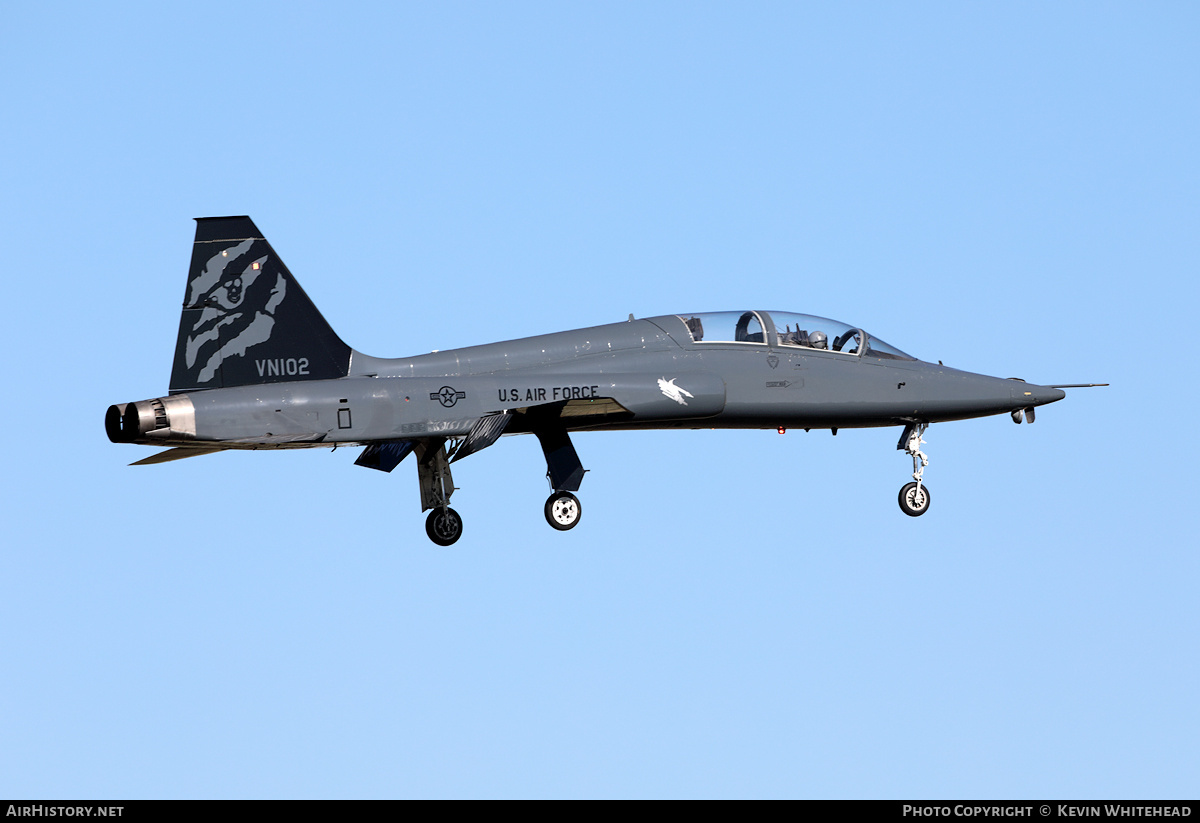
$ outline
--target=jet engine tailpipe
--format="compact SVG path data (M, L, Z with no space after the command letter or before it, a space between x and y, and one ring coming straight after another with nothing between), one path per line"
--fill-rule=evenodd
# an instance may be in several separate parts
M115 443L154 442L195 438L195 414L193 405L185 394L170 397L113 405L106 411L105 422L106 432L110 440Z

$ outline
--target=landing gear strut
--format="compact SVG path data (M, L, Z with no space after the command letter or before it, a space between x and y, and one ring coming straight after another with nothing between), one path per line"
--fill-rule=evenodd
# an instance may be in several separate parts
M444 442L432 441L422 443L416 447L416 453L423 511L431 510L426 522L426 533L436 545L450 546L462 536L463 522L459 514L448 505L452 494L455 489Z
M572 529L580 520L582 509L579 499L572 493L579 490L585 472L567 431L560 425L546 424L533 429L541 444L547 463L547 479L553 492L545 503L544 514L549 525L560 532Z
M912 456L914 472L912 476L915 482L908 483L899 491L898 502L901 509L906 515L914 517L924 514L930 506L931 496L928 488L922 484L923 471L930 461L920 449L920 445L926 442L921 438L928 425L927 423L909 423L902 434L896 449L903 448L906 453Z
M450 546L459 540L463 530L462 517L448 505L455 488L451 470L452 462L488 446L498 438L506 426L509 415L488 415L478 421L464 440L452 440L449 450L445 439L422 439L418 441L399 441L409 448L394 448L385 455L380 447L370 454L370 460L359 459L362 465L389 471L411 450L416 456L422 509L429 512L426 522L426 534L438 546ZM565 427L555 421L540 421L532 429L538 438L547 461L547 478L553 491L543 507L546 520L555 530L566 531L578 525L583 507L573 492L578 490L585 473Z
M581 503L575 495L566 491L556 491L547 499L544 510L546 519L550 526L560 531L566 531L577 525L581 517Z

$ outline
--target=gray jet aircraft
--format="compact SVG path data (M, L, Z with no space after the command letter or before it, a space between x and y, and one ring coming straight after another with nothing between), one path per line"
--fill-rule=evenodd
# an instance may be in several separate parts
M226 450L365 446L355 464L388 473L413 453L428 536L439 545L451 545L462 535L462 519L448 504L455 489L450 465L495 443L502 434L534 434L544 450L552 493L543 508L550 526L563 531L578 525L582 508L576 495L585 472L569 435L575 431L690 428L831 429L894 426L902 428L897 446L913 458L913 478L900 489L899 504L905 515L920 516L930 508L922 434L931 423L1002 414L1033 423L1036 407L1063 399L1063 389L1087 384L1048 386L966 372L919 360L856 327L820 317L777 311L743 311L666 315L410 357L385 360L360 354L339 339L249 217L199 218L167 397L110 406L104 424L110 441L169 447L132 465L156 463Z

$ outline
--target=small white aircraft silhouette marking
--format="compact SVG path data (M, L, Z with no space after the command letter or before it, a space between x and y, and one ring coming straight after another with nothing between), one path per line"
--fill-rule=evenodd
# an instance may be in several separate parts
M676 386L674 382L678 377L668 381L664 378L660 378L657 382L662 393L667 397L683 405L688 405L684 397L691 398L695 396L681 387Z

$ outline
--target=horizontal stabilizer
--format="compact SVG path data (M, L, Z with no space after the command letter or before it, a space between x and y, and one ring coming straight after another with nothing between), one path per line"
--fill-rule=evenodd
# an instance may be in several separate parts
M416 447L416 441L410 440L373 443L367 446L355 462L355 465L363 466L385 472L390 472Z
M144 459L129 464L133 466L142 465L148 465L173 461L223 451L223 448L204 448L181 447L164 450Z

